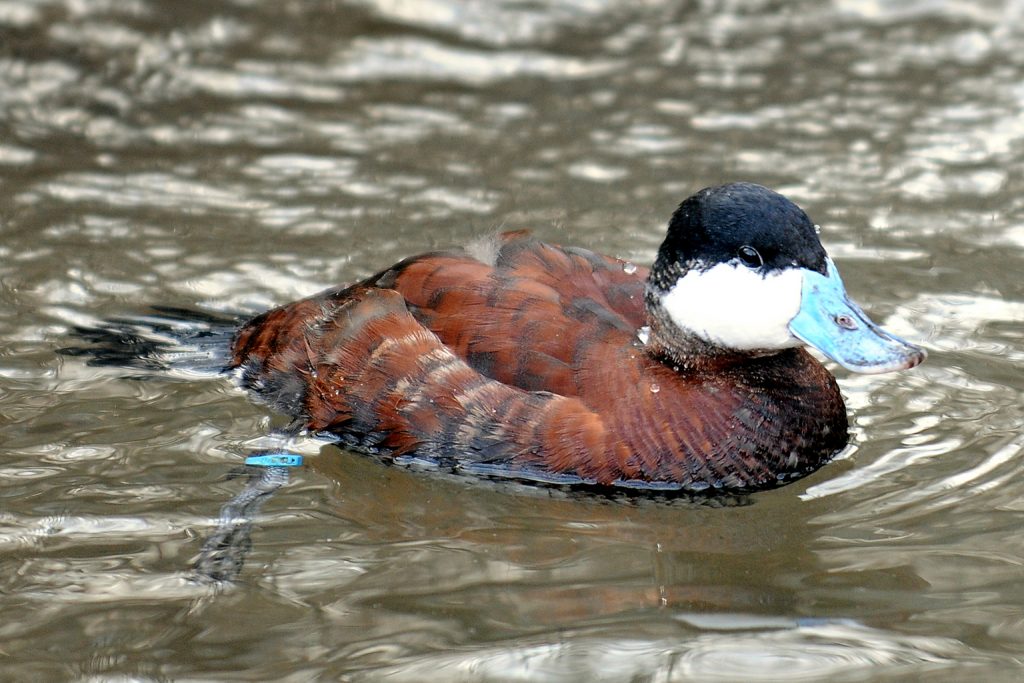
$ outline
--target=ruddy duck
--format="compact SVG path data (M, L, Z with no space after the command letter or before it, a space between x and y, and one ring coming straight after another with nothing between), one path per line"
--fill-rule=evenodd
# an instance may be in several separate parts
M353 286L332 289L266 312L243 325L234 338L230 366L245 387L310 432L334 436L348 446L392 460L422 461L461 472L561 483L660 489L752 490L776 486L816 470L847 444L847 413L834 377L803 348L809 345L849 370L872 373L911 368L926 358L923 350L880 329L851 301L807 214L783 196L755 184L735 183L702 190L682 203L672 217L666 237L650 270L582 249L549 245L522 233L508 233L466 248L411 257Z

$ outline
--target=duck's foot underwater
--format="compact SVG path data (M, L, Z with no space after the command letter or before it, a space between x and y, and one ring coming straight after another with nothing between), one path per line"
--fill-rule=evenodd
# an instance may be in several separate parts
M233 581L239 574L252 547L251 537L254 517L258 514L262 506L272 495L289 481L291 468L302 464L302 456L284 453L266 453L247 457L245 469L240 473L248 478L246 485L235 497L221 508L216 529L207 537L193 566L192 579L198 583L217 584Z

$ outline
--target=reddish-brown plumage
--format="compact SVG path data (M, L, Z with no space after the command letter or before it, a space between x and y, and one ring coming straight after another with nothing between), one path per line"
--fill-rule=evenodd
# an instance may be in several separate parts
M233 366L241 369L242 383L310 430L337 435L349 445L388 456L412 454L466 471L560 481L659 487L752 489L772 486L817 468L846 443L846 412L833 377L805 351L793 348L770 356L724 358L715 365L681 369L651 355L637 337L637 329L646 323L644 301L646 270L586 251L550 246L517 233L505 237L494 266L457 251L411 258L353 287L331 290L262 314L240 329L233 347Z

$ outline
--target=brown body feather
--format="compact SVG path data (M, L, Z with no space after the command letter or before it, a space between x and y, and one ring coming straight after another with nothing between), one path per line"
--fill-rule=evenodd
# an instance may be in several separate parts
M833 377L804 350L792 349L768 356L726 358L697 369L680 369L648 352L637 338L637 329L646 323L644 304L645 269L624 268L623 262L586 251L555 247L517 234L506 237L492 265L458 252L425 255L407 260L359 284L326 292L267 312L246 324L236 335L232 365L240 370L243 384L312 431L335 434L351 445L391 457L412 453L459 469L527 478L657 487L754 489L772 486L815 470L847 443L846 411Z

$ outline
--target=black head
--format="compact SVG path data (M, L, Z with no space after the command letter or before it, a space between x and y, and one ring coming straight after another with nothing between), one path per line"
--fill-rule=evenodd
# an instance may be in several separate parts
M731 183L701 190L684 201L672 216L666 236L651 272L651 285L662 292L670 289L682 274L692 269L707 270L719 264L734 261L766 274L787 268L800 267L824 274L826 270L826 253L819 240L815 227L803 210L783 196L765 187L750 183Z

